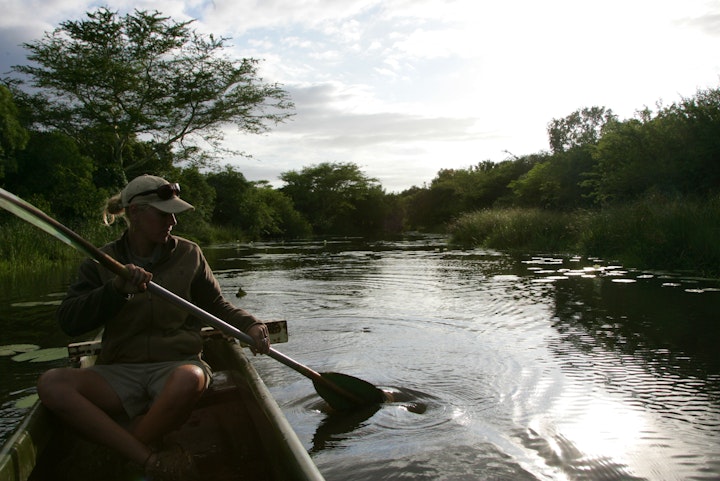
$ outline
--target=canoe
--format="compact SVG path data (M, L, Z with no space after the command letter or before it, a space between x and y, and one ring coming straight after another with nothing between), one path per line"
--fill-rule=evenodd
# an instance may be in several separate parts
M203 480L243 480L324 481L323 477L246 355L240 343L213 330L204 330L204 358L214 369L213 381L197 404L192 414L182 427L168 434L163 440L164 444L178 443L193 455ZM78 481L84 476L71 473L90 471L93 480L124 480L137 479L137 472L127 471L127 464L109 451L80 439L62 426L42 404L37 402L29 411L15 432L0 450L0 481L58 481L71 478ZM69 345L68 349L71 361L80 368L91 363L99 348L99 340ZM272 343L284 342L288 339L285 321L274 321L269 324Z

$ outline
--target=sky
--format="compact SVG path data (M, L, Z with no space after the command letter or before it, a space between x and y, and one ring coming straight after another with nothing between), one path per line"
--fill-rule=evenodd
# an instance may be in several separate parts
M694 96L700 89L720 88L720 0L224 0L108 0L102 4L84 0L0 0L0 75L6 74L12 65L23 64L27 53L20 44L37 40L66 20L78 20L99 6L106 6L123 14L134 10L156 10L179 21L194 19L197 32L227 37L228 55L260 59L259 74L266 82L282 84L295 104L294 117L265 134L251 135L227 129L226 146L251 155L223 158L220 165L231 164L249 180L265 180L279 188L281 173L327 162L355 163L367 177L377 179L388 193L428 185L441 169L465 169L487 160L495 162L549 150L546 127L551 120L563 118L580 108L596 106L609 108L624 121L645 107L652 109Z

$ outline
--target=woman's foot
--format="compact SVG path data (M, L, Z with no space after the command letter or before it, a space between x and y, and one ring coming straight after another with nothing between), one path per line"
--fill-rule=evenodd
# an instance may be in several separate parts
M144 470L148 481L198 481L200 477L192 455L180 445L176 445L159 452L151 454L145 462Z

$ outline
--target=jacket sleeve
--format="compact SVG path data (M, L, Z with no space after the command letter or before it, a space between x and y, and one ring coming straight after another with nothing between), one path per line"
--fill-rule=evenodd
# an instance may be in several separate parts
M194 302L201 308L239 329L245 332L253 325L263 323L245 310L233 305L225 299L221 292L220 286L210 267L202 254L200 254L201 258L199 269L193 281L192 288L192 297Z
M84 334L100 327L109 319L113 317L126 303L126 298L115 289L112 284L112 277L104 279L100 276L99 267L94 261L87 259L81 264L77 281L71 285L66 296L59 307L56 314L59 325L66 334L73 336Z

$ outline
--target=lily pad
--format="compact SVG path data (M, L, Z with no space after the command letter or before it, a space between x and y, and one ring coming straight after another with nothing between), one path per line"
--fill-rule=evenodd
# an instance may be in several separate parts
M29 344L15 344L13 345L8 345L0 346L0 356L10 356L35 350L39 349L39 345Z
M21 398L16 401L15 406L16 409L24 409L32 407L39 398L37 394L32 394Z
M69 355L66 347L61 347L59 348L51 348L41 349L16 355L12 359L19 362L27 361L34 362L46 362L53 361L65 358Z

